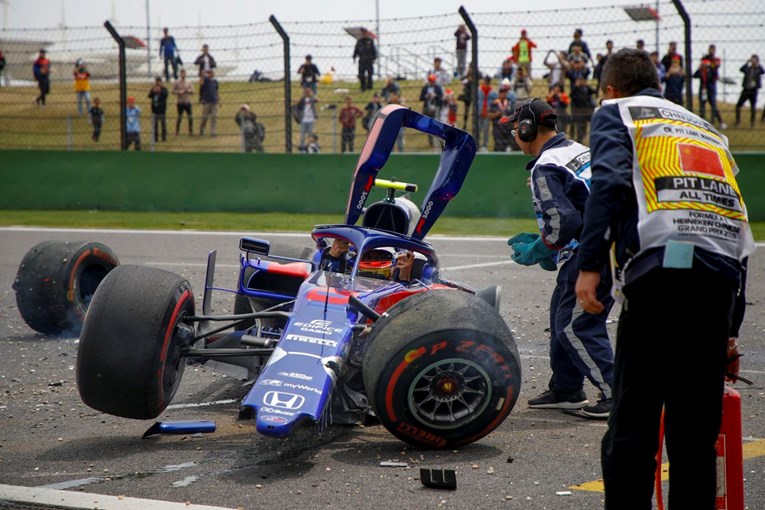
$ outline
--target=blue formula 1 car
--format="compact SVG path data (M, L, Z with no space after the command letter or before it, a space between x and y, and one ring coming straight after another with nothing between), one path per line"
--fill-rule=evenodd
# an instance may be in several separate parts
M441 277L436 253L425 237L448 203L459 192L475 154L475 142L469 134L402 107L391 105L379 111L355 169L344 224L315 226L311 234L317 248L304 259L273 255L269 241L247 237L240 239L241 265L235 297L233 315L212 315L211 293L227 290L214 288L215 251L209 255L201 313L197 313L191 285L181 276L155 268L119 265L107 274L92 297L82 329L77 364L77 383L83 402L99 411L135 420L158 417L173 399L186 364L201 364L233 374L252 385L240 404L240 417L253 419L258 433L285 438L298 426L324 427L334 423L360 423L372 415L399 439L421 448L453 448L476 441L499 426L514 407L520 390L521 368L513 336L499 314L499 287L476 290ZM443 146L440 165L420 209L396 191L415 191L415 185L377 179L403 126L440 138ZM367 206L366 201L374 185L387 188L387 198ZM404 279L396 261L403 253L411 261ZM336 244L345 248L341 254L332 253Z

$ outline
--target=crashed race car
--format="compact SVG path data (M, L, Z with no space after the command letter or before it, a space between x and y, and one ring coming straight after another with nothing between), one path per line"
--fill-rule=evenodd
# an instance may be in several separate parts
M121 265L113 255L113 266L99 265L97 289L86 296L78 292L78 273L70 274L76 306L87 310L80 337L76 374L80 396L87 405L101 412L132 419L153 419L162 413L174 397L186 365L202 364L245 380L252 386L240 404L240 417L252 419L259 434L285 438L298 427L361 423L373 416L398 438L419 448L454 448L474 442L498 427L513 409L520 391L521 367L513 336L499 313L499 287L479 289L445 279L440 273L438 255L425 238L444 209L461 188L476 152L475 142L468 133L397 105L386 106L377 114L353 175L344 224L316 226L311 233L316 248L304 259L275 255L268 240L244 237L240 240L240 264L237 289L218 289L214 282L216 251L209 254L200 311L189 281L173 273L150 267ZM402 127L417 130L442 140L441 163L420 208L399 193L417 191L414 184L376 179ZM211 313L212 292L230 292L234 299L234 313L226 316ZM373 186L387 189L385 199L366 206ZM397 261L403 253L409 261L406 278L402 278ZM345 248L341 255L331 253L336 242Z

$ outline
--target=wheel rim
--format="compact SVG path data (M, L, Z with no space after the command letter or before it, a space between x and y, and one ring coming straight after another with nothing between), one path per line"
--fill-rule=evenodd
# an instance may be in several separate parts
M479 417L492 399L492 384L490 376L481 366L470 360L457 358L438 361L423 368L414 378L409 387L407 403L409 408L416 419L429 427L439 429L451 429L461 427Z

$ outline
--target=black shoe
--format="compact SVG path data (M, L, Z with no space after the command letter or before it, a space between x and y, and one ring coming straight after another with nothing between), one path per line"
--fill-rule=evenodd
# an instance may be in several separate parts
M581 409L581 414L588 418L595 419L608 419L609 416L612 409L613 403L612 399L608 399L600 400L596 405L586 406Z
M528 407L538 409L580 409L589 403L583 390L568 393L549 390L528 401Z

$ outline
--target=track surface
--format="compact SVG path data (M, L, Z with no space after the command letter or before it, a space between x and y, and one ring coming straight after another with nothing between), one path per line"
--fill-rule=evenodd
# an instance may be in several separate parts
M179 273L190 280L200 300L207 251L218 248L217 285L231 287L235 283L239 234L0 229L0 484L53 488L236 508L273 508L412 509L439 508L602 509L602 493L595 482L600 476L599 447L606 423L580 419L554 410L528 410L526 401L545 389L550 375L547 343L548 304L555 274L511 264L505 240L433 238L447 277L479 287L497 283L503 286L502 314L516 336L523 368L522 394L514 411L499 429L477 443L452 452L416 451L392 437L383 427L333 427L320 438L309 432L281 442L256 435L253 422L237 421L237 402L246 392L237 381L201 368L187 370L172 407L159 418L163 420L200 419L216 420L218 432L204 436L171 436L140 439L151 422L130 421L98 413L80 403L75 384L76 339L57 339L40 336L27 327L18 314L11 285L24 253L44 239L101 241L115 250L122 263L150 265ZM765 250L752 257L747 313L740 343L743 347L742 375L755 381L755 386L736 385L743 397L746 493L748 509L765 508L765 278ZM458 488L455 492L426 489L419 482L419 467L456 469ZM308 236L262 234L273 241L273 253L311 245ZM232 309L233 297L221 295L214 305L217 313ZM411 468L379 467L386 460L407 462ZM585 388L591 400L598 396L589 382ZM618 308L611 313L613 336ZM690 363L694 340L688 339Z

